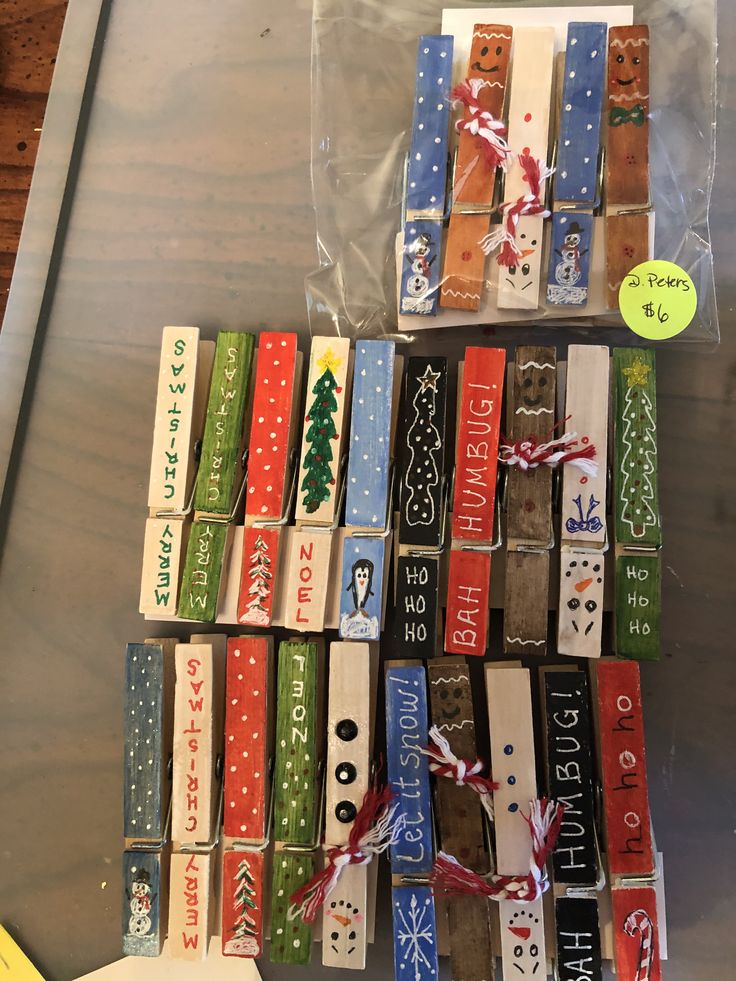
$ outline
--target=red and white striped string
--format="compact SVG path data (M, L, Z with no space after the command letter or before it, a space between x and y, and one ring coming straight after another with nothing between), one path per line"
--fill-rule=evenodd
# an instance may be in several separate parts
M497 260L499 265L509 267L517 265L522 253L516 241L519 219L526 216L540 216L545 219L552 213L546 209L543 200L543 189L545 181L555 172L543 162L523 153L517 157L529 186L529 192L515 201L502 204L499 209L503 216L501 225L480 240L479 245L487 256L497 248L502 247Z
M498 901L509 900L521 904L534 902L550 887L545 865L556 844L564 815L565 806L557 802L543 799L530 802L530 816L525 818L529 826L532 840L532 853L529 873L525 876L513 876L493 874L484 877L464 867L453 857L439 851L430 878L430 883L435 891L449 895L481 895Z
M624 924L624 932L633 939L638 932L640 936L640 952L638 968L634 981L649 981L651 968L652 958L653 929L651 919L645 910L639 909L630 913Z
M490 778L482 775L486 765L480 760L472 761L459 758L453 753L448 741L441 733L436 725L429 729L430 745L420 751L429 758L429 769L434 775L451 778L459 786L468 786L480 796L480 802L492 822L494 817L492 798L492 792L500 786Z
M469 79L455 87L451 94L454 109L461 103L469 113L456 123L457 132L467 131L478 138L482 154L490 170L494 172L499 165L505 172L510 168L512 152L504 138L506 131L504 123L482 107L478 98L480 90L484 84L484 79Z
M325 854L325 867L290 896L288 917L291 921L299 915L306 924L314 923L320 909L337 884L343 869L349 865L366 865L392 845L397 844L406 819L403 814L396 815L400 804L391 805L394 795L388 786L381 790L371 788L366 794L351 829L347 845L328 849Z
M517 468L525 472L533 471L541 466L553 468L566 464L576 467L589 477L596 477L598 472L598 465L595 460L596 450L594 444L583 441L582 448L578 448L580 441L577 433L567 433L558 438L547 442L539 442L532 436L513 442L502 440L499 447L499 460L508 466Z

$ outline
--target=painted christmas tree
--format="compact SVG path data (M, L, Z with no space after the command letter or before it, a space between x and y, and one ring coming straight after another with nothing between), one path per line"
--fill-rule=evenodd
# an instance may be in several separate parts
M233 908L237 914L232 938L227 941L224 952L228 954L236 953L248 956L258 956L260 952L260 946L257 923L248 911L258 909L254 900L255 892L254 881L247 860L243 859L239 864L235 879L238 884L234 895Z
M247 605L247 622L256 625L269 625L269 612L267 602L271 592L271 581L273 577L271 570L271 559L268 553L268 546L259 533L254 544L254 551L250 556L249 577L252 581L247 593L251 598Z
M406 511L406 520L409 525L432 525L435 516L433 489L440 483L436 454L441 446L439 431L433 421L436 411L437 382L441 374L433 372L428 364L420 380L420 385L413 400L414 416L408 434L409 459L405 479L405 486L408 492Z
M625 394L623 413L624 429L621 439L625 449L620 467L621 477L620 499L623 506L622 520L630 529L635 539L644 537L648 529L657 526L657 516L651 505L656 495L652 477L655 473L654 458L656 454L655 425L652 402L645 388L651 368L638 359L629 369L622 369L629 385Z
M311 390L314 398L305 420L310 424L305 437L309 447L305 455L303 466L306 471L301 487L305 494L303 502L308 513L316 512L322 503L328 501L332 492L330 488L335 485L332 467L333 456L331 441L338 439L334 416L338 409L336 394L341 394L334 373L341 363L329 347L316 364L322 373Z

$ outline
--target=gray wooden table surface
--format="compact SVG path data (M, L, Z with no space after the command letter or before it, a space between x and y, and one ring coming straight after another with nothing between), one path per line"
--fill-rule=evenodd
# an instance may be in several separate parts
M160 329L166 323L194 323L207 331L270 327L307 331L303 278L317 261L309 178L309 3L259 4L252 0L128 1L113 3L72 198L61 209L65 233L52 256L53 288L41 294L66 171L61 147L71 130L82 69L101 0L72 0L53 117L19 265L21 278L9 309L1 370L0 457L6 459L15 426L9 409L20 397L38 309L45 337L31 353L31 379L3 511L0 565L0 734L0 920L10 924L47 978L68 980L119 957L121 806L121 659L125 643L148 633L136 611L141 542ZM734 582L736 489L736 330L733 225L736 5L722 3L719 163L713 216L722 342L716 353L666 350L658 358L661 497L665 532L663 662L643 667L651 792L659 847L666 853L670 954L665 976L674 981L726 981L736 976L736 939L733 878L736 869L735 612ZM386 910L365 977L390 976L391 953ZM264 978L285 977L283 971L264 962ZM315 966L299 977L338 977Z

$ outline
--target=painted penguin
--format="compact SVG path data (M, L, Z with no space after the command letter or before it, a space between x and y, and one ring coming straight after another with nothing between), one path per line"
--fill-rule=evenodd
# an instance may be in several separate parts
M374 570L374 564L369 559L359 559L353 565L351 583L346 589L352 593L354 608L353 616L358 615L368 617L365 606L369 598L374 595L371 588Z

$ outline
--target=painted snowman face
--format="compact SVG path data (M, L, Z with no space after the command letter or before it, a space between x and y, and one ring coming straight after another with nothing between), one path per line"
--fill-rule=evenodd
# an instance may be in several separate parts
M541 968L540 946L538 942L541 920L537 912L536 903L529 907L521 907L507 918L506 928L513 938L512 959L513 966L517 968L520 977L531 977L544 976L544 972Z
M601 599L603 583L603 570L601 560L589 559L574 559L570 561L564 575L567 581L566 592L572 594L566 603L567 614L574 632L586 636L592 631L600 615Z
M337 954L351 955L356 950L356 941L364 918L360 911L348 901L340 899L331 901L325 911L326 917L330 918L328 937L331 949Z
M571 249L576 249L580 245L581 239L580 234L574 233L570 233L565 238L565 244L566 248Z
M131 892L134 897L141 898L147 895L150 891L150 886L145 882L138 880L134 880L131 887Z
M526 242L527 236L522 233L519 237L519 245L521 249L521 254L519 258L519 265L509 267L506 271L506 284L522 295L530 287L534 281L532 270L536 264L537 244L536 238Z
M422 297L427 291L429 287L429 281L427 277L420 275L414 275L407 281L406 288L410 296L417 298Z

